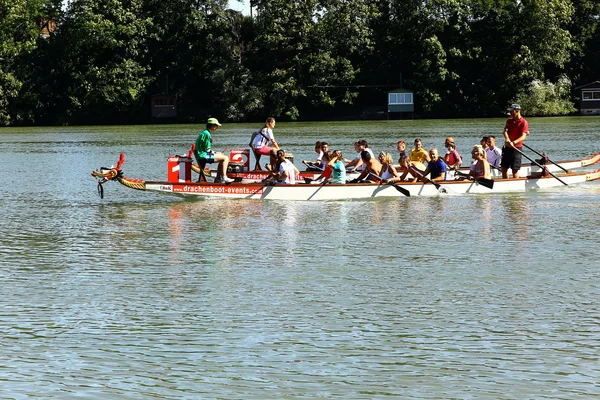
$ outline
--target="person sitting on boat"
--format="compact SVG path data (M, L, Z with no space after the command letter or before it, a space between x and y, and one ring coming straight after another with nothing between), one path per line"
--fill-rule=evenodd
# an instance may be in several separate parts
M406 142L402 140L399 140L397 143L397 148L399 155L399 159L398 163L400 164L400 160L403 159L401 158L407 155L406 152Z
M487 161L488 161L490 165L499 168L502 155L502 151L495 145L495 136L492 135L488 137L488 147L485 149Z
M510 116L506 122L503 133L505 141L502 151L502 157L501 161L502 175L503 179L508 179L508 169L512 169L513 178L518 178L521 165L522 156L521 151L524 141L529 133L528 122L521 115L521 107L517 104L512 104L508 109Z
M255 166L255 170L261 170L260 163L260 157L267 154L270 158L270 162L271 170L275 169L276 159L277 161L276 152L279 148L279 147L274 137L273 130L276 124L274 117L268 117L264 127L254 132L249 144L256 158ZM269 142L272 147L269 147Z
M320 182L326 180L330 178L332 174L332 168L329 164L333 156L333 152L329 150L328 150L323 153L322 158L324 165L323 171L320 176L314 179L315 182Z
M317 141L314 148L316 155L317 153L317 157L316 161L302 160L302 163L307 166L307 171L314 171L319 169L314 167L320 166L318 167L320 167L323 155L322 145L323 141Z
M349 182L352 183L356 183L364 179L371 180L372 177L371 174L378 176L381 174L382 166L380 162L372 156L372 153L366 150L362 150L361 155L362 163L366 166L361 173L357 178Z
M387 152L379 152L378 158L382 166L380 175L379 175L382 179L382 183L390 183L397 182L401 179L396 169L393 165L393 160L391 154Z
M430 148L429 153L430 161L422 175L426 178L429 174L429 180L434 181L444 181L447 169L445 162L439 157L437 148Z
M322 144L321 145L322 152L323 156L326 152L330 152L329 146L328 142L324 141L320 143ZM320 160L318 160L319 164L319 167L323 170L325 170L326 166L328 161L324 160L322 156Z
M455 169L459 168L462 163L462 157L456 149L453 137L448 137L445 142L445 146L447 151L444 157L444 162L446 163L447 167L451 169Z
M357 152L357 157L348 164L346 166L347 171L353 172L356 171L363 171L365 168L364 162L362 156L362 151L367 151L370 155L371 159L374 159L375 157L372 151L368 146L368 142L364 139L357 141L354 145Z
M338 184L342 184L346 183L346 168L344 162L344 158L340 150L335 150L333 153L331 158L328 164L332 170L332 174L329 180L330 183Z
M425 170L425 163L431 160L429 155L427 151L423 149L422 144L422 140L418 137L414 142L414 149L410 153L409 157L411 162L412 162L414 167L421 171Z
M221 125L216 118L209 118L206 125L206 129L201 132L198 136L195 143L194 155L198 164L203 171L205 164L218 163L218 168L217 175L214 181L216 183L229 183L235 180L228 178L226 174L229 161L229 157L219 152L213 152L211 147L212 145L212 136Z
M471 154L474 161L471 166L469 171L468 178L472 179L483 178L487 179L491 179L491 172L490 165L486 158L486 153L484 149L481 145L475 145L472 150Z
M276 153L277 161L279 165L279 173L277 177L277 183L290 184L296 184L296 180L299 175L299 170L295 167L293 163L285 157L286 154L284 150L279 149Z
M489 138L488 136L484 136L480 141L480 144L484 150L484 151L486 150L488 146Z
M402 172L402 174L399 179L399 181L405 181L416 182L417 178L412 173L411 175L411 170L412 164L410 160L409 156L405 156L400 159L400 168Z

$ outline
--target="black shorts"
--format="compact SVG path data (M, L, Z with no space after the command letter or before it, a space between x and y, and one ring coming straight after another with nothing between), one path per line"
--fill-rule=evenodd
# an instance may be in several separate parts
M500 165L503 168L517 170L521 168L522 160L522 155L511 147L504 146L502 150L502 157Z

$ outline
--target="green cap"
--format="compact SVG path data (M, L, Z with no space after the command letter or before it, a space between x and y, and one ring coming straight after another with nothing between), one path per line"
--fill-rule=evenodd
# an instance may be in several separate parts
M207 122L207 124L218 125L216 126L221 126L221 125L217 119L215 118L209 118Z

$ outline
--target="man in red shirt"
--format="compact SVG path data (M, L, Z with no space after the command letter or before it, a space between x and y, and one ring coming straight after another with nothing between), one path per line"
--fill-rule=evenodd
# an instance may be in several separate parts
M508 168L512 169L513 178L518 178L522 159L520 151L521 151L523 145L522 143L528 134L529 134L528 123L521 115L521 107L517 104L512 104L508 109L510 116L506 122L504 132L505 143L502 152L502 158L501 162L502 176L504 179L508 179Z

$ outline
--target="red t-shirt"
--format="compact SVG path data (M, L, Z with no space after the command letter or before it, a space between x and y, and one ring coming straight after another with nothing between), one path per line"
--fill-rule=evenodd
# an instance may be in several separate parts
M518 120L511 118L508 119L505 126L505 130L508 129L508 134L510 141L514 141L520 138L524 134L522 133L528 132L528 122L522 117ZM521 141L514 146L520 148L523 146Z

